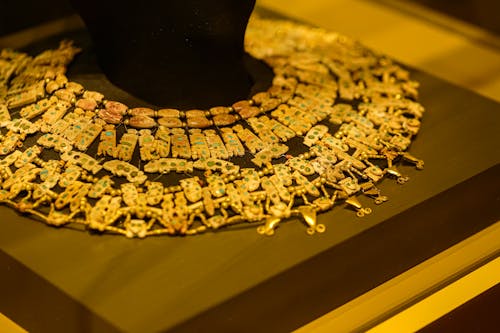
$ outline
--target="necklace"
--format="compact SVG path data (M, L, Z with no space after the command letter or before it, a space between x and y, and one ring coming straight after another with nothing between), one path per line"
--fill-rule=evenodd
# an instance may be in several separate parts
M317 222L317 215L344 201L360 218L372 211L362 206L355 196L361 194L373 198L377 205L387 200L375 185L385 177L392 177L402 184L408 180L395 166L403 159L422 169L423 162L406 151L419 130L424 108L416 102L418 83L410 80L408 72L386 57L378 55L344 36L295 23L252 17L247 31L245 43L247 52L268 64L275 74L271 87L247 100L236 101L233 105L213 107L207 110L154 109L141 107L130 108L121 102L106 100L102 93L89 90L65 76L66 68L80 50L67 41L61 43L58 49L48 50L34 57L10 50L0 51L0 186L0 202L53 226L80 224L90 230L142 238L155 235L192 235L240 223L254 223L260 234L272 235L282 220L296 215L306 223L308 235L325 231L326 226ZM166 184L158 179L163 175L172 172L180 173L178 184ZM236 163L237 157L245 157L242 163Z

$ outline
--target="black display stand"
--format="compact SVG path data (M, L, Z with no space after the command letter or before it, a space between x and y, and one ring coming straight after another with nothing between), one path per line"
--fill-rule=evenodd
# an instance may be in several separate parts
M361 219L352 211L339 206L318 218L328 227L326 233L309 237L302 222L292 220L282 225L273 237L261 237L253 227L223 230L194 237L167 237L142 240L129 240L122 237L93 235L72 229L57 230L19 215L10 209L0 206L2 231L0 235L0 311L31 332L286 332L299 327L349 301L500 220L498 205L500 176L500 121L499 104L419 71L412 71L412 77L421 83L421 102L427 109L421 131L411 148L411 153L425 160L426 169L420 172L409 166L400 169L412 179L403 186L388 178L379 186L390 202L376 207L369 199L360 198L364 204L374 209L373 214ZM72 79L124 101L135 100L124 92L111 86L96 69L95 59L90 52L77 59L69 74ZM89 39L84 31L66 35L85 46ZM34 52L55 45L55 38L30 47Z
M167 1L147 0L126 2L119 0L70 0L85 22L95 46L94 50L100 67L110 81L134 95L162 106L186 109L199 108L208 108L215 105L229 105L249 94L252 83L245 64L249 60L244 51L244 36L248 20L255 4L255 0L171 0Z

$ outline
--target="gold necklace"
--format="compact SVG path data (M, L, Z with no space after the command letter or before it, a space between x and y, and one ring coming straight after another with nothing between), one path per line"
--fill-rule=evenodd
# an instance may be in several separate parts
M0 52L0 125L3 129L0 144L0 202L39 219L52 226L61 226L73 223L82 224L90 230L141 238L154 235L191 235L239 223L255 223L260 234L272 235L281 221L292 216L303 217L309 234L325 231L325 225L317 223L317 214L329 210L341 200L355 209L359 217L372 213L355 198L361 193L373 198L376 204L386 201L375 184L386 176L395 177L400 184L409 180L397 170L395 163L404 159L423 169L423 162L406 152L414 136L418 133L424 109L416 100L418 83L409 80L409 73L387 58L373 53L352 40L337 34L286 21L267 20L255 17L250 20L245 43L247 52L268 64L276 74L268 90L231 105L198 110L131 108L117 101L107 101L101 93L87 90L79 83L69 81L65 76L66 68L79 50L69 42L62 42L58 49L47 51L33 58L25 54L7 50ZM185 174L177 185L169 185L156 179L170 171ZM248 157L255 167L242 167L231 160L238 155ZM300 153L288 154L290 139L300 140ZM29 147L22 147L27 137L37 142ZM58 153L57 158L52 158L45 151ZM140 156L136 161L132 158L137 149Z

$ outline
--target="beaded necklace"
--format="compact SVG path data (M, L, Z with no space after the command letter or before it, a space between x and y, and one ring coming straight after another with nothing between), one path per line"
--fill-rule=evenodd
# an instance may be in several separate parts
M296 215L306 223L308 235L325 231L325 225L317 222L317 214L329 210L342 201L354 209L360 218L372 210L362 206L356 196L362 194L373 198L376 205L387 201L375 184L388 175L402 184L408 180L395 166L403 159L423 169L423 162L406 152L419 129L424 109L416 100L418 83L410 80L408 72L386 57L376 54L344 36L295 23L252 17L247 31L245 44L247 52L269 65L275 73L271 88L228 106L218 106L203 110L154 109L142 107L130 108L121 102L106 100L104 94L89 90L65 76L66 68L80 50L67 41L61 43L58 49L48 50L34 57L10 50L0 52L0 125L3 129L0 141L0 202L55 226L81 224L90 230L141 238L154 235L192 235L239 223L254 223L261 234L272 235L282 220ZM178 184L167 184L159 180L159 176L172 172L181 174ZM298 142L299 148L291 152L290 140ZM36 144L22 147L29 137ZM236 162L236 157L244 157L244 164Z

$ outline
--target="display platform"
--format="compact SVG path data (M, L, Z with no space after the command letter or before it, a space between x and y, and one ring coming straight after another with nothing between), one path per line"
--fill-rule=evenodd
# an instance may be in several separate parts
M226 332L285 332L299 327L349 301L500 220L498 201L500 194L500 112L499 104L421 72L412 70L412 77L421 83L420 101L426 108L422 129L409 151L425 161L425 170L417 171L411 166L401 167L401 171L411 178L403 187L394 180L386 179L379 187L390 201L378 207L369 198L359 197L362 202L373 209L373 213L363 218L357 218L355 212L340 206L318 217L327 227L325 234L308 236L304 224L296 221L282 224L273 237L262 237L252 228L231 228L194 237L171 237L130 240L114 236L93 235L77 230L51 228L20 215L8 208L0 207L3 230L0 234L0 294L0 311L28 330L34 332L182 332L203 331ZM70 78L96 88L110 96L125 101L131 97L109 85L96 68L91 50L87 49L70 68ZM88 37L82 31L64 35L88 47ZM35 52L59 40L60 36L30 46L29 50Z

